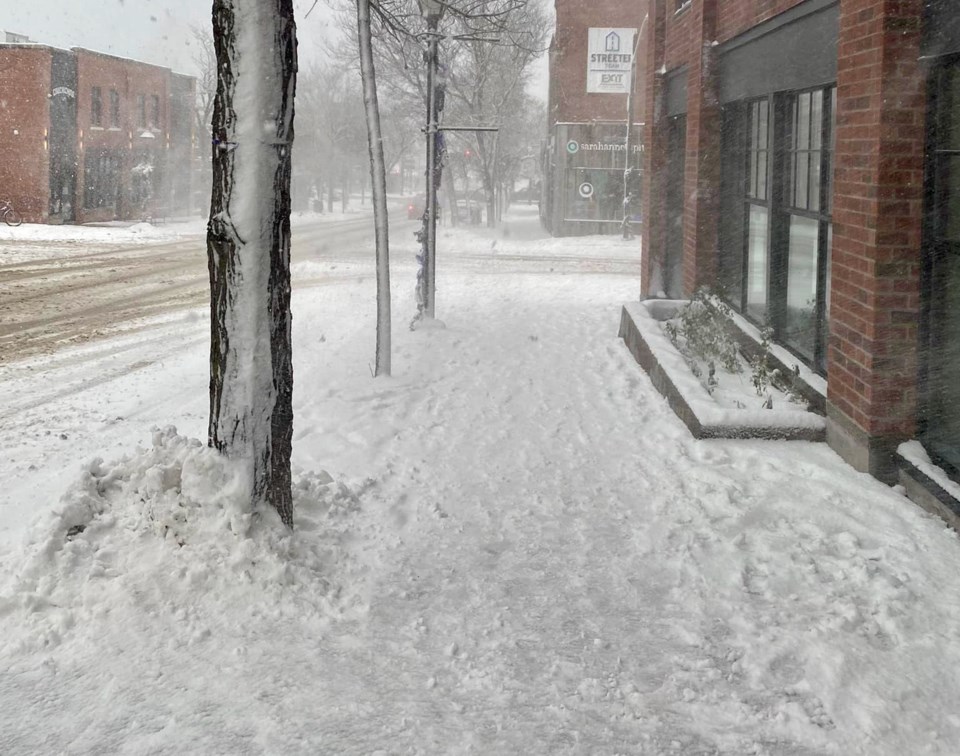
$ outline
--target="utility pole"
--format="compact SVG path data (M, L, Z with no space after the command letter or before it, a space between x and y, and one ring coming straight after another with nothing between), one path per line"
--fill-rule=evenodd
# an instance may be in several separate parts
M421 13L427 22L428 47L424 57L427 67L427 85L426 164L426 207L423 217L423 224L417 236L421 246L421 253L418 257L419 267L417 292L418 312L410 328L414 328L418 321L435 319L436 270L436 228L438 215L437 192L443 170L438 159L438 147L441 131L499 131L496 127L474 126L441 128L439 124L440 103L438 81L439 64L438 59L440 35L438 27L446 7L444 0L418 0ZM495 42L500 40L468 36L459 36L452 39Z
M418 235L421 246L421 253L419 257L420 269L418 273L418 313L415 321L435 318L436 245L438 163L437 146L439 130L438 101L436 87L437 83L439 39L438 25L446 7L440 0L418 0L421 12L427 23L428 44L425 59L427 66L426 178L426 206L423 218L423 225Z

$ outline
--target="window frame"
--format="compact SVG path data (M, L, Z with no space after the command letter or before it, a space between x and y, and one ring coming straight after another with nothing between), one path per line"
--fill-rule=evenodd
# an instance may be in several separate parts
M103 124L103 113L102 90L100 86L91 86L91 92L90 109L91 127L98 128L102 128Z
M829 326L826 309L829 259L832 222L832 176L835 146L835 122L833 117L836 104L836 85L831 84L782 93L782 140L781 191L782 203L778 219L782 258L783 291L779 297L773 325L777 339L791 351L820 373L826 374L827 341L826 336ZM787 325L787 307L789 284L789 243L790 221L793 216L817 222L816 285L814 316L813 354L805 354L796 343L788 342ZM797 126L791 108L792 101L816 92L822 93L819 129L819 148L815 150L808 148L802 150L792 146ZM793 202L797 181L794 170L797 155L802 153L807 157L809 178L811 165L810 158L813 152L818 152L819 172L817 209L802 207ZM813 185L808 179L806 190L808 206ZM811 109L810 135L814 134Z
M159 95L154 94L150 96L150 110L149 114L150 118L148 122L150 130L160 130L161 124L161 116L160 99Z
M111 88L109 92L110 118L110 124L111 128L120 128L121 124L121 105L119 92L115 89Z
M741 291L741 303L740 310L746 317L762 326L765 324L750 315L749 287L750 259L751 209L755 207L763 207L767 214L766 287L764 308L769 312L772 297L773 271L771 260L773 219L774 211L773 196L775 187L773 181L774 174L773 167L776 148L774 126L775 102L773 96L768 95L760 98L753 98L746 101L742 116L744 120L743 130L745 142L742 157L743 183L740 193L743 207ZM764 148L755 149L751 146L753 109L755 105L764 107L766 114L766 132L764 136ZM763 173L764 197L754 196L751 192L751 180L755 178L759 183L760 171L753 168L753 158L764 152L764 169ZM761 135L757 126L756 135Z
M826 374L829 284L828 274L832 225L833 168L836 133L835 118L836 84L830 83L812 87L769 94L732 103L725 107L737 108L731 116L741 124L730 128L737 136L727 160L735 161L730 170L738 198L739 228L724 237L740 249L740 289L737 301L730 302L747 320L762 328L771 327L774 340L786 348L802 362L822 375ZM790 221L793 216L815 220L818 224L816 246L816 296L812 355L808 353L795 341L788 341L787 331L790 249ZM798 176L793 169L798 151L793 139L796 126L792 111L799 111L800 97L813 92L823 92L819 129L819 146L817 150L801 149L810 166L811 152L818 152L819 180L816 186L820 197L815 211L810 209L813 185L808 183L804 208L795 206L793 200ZM758 317L756 304L750 305L750 266L751 212L752 207L762 207L767 211L766 298L764 317ZM766 148L758 138L755 123L760 108L766 109ZM760 185L759 153L765 153L765 193L755 191Z
M960 240L952 242L939 232L946 222L940 189L949 179L943 158L960 157L960 147L952 148L943 136L945 115L941 104L945 78L951 70L960 71L960 55L947 56L931 67L928 77L927 120L928 126L924 160L924 206L921 266L921 305L919 329L920 358L918 376L918 402L917 425L918 437L934 463L946 472L951 479L960 482L960 468L940 452L940 446L931 438L934 419L942 413L943 399L935 390L938 374L942 367L933 363L940 354L940 332L945 304L945 291L940 282L943 271L951 256L960 256Z

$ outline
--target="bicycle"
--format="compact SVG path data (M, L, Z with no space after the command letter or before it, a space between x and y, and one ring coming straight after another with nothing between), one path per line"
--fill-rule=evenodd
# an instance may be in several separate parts
M5 200L0 200L0 217L6 224L6 225L15 227L22 224L22 216L17 212L9 201Z

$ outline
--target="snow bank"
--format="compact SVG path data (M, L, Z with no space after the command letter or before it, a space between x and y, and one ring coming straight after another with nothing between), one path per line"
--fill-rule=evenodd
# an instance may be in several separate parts
M84 637L103 621L120 622L161 612L182 619L186 625L176 636L181 639L210 637L217 614L227 618L238 604L256 605L263 614L308 613L320 618L340 616L338 589L327 581L335 563L340 574L345 557L341 545L350 518L359 506L356 498L324 472L302 476L295 485L296 525L303 535L283 529L274 510L252 511L242 469L196 440L178 436L173 428L154 431L152 447L110 465L96 458L63 496L58 508L37 520L20 555L3 560L3 572L11 575L0 594L0 617L16 618L17 632L6 632L0 641L0 654L21 654L57 646L70 629Z

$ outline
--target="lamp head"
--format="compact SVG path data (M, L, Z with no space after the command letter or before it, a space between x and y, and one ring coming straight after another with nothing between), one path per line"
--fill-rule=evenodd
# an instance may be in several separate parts
M426 20L434 22L439 21L445 10L445 6L442 0L418 0L418 4L422 15Z

